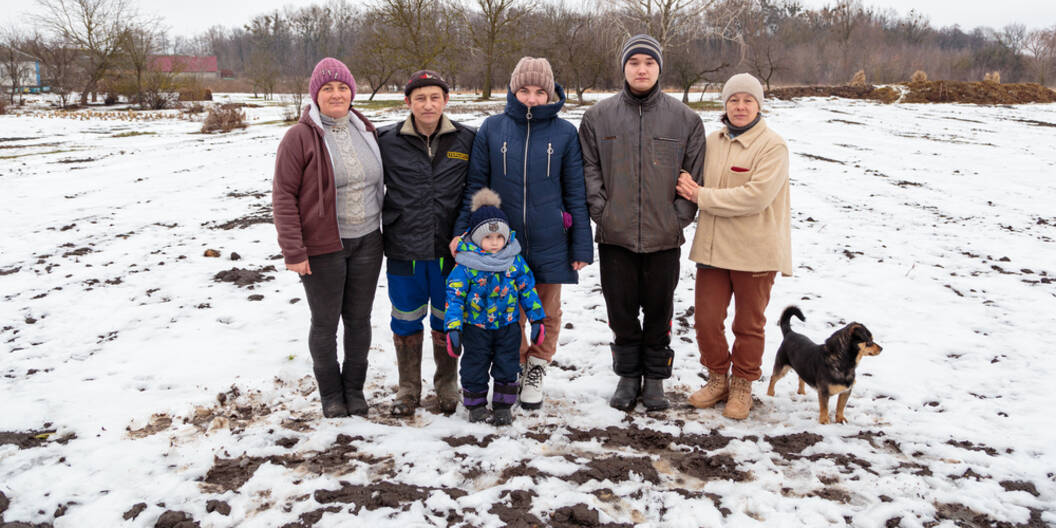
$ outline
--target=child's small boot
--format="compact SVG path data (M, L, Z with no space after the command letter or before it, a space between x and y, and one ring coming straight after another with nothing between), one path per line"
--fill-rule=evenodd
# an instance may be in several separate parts
M463 403L469 412L469 422L480 422L485 420L488 416L488 410L486 405L487 401L487 392L473 392L463 388Z
M499 426L510 425L513 420L511 408L517 401L518 383L505 383L495 382L493 392L493 413L492 424Z

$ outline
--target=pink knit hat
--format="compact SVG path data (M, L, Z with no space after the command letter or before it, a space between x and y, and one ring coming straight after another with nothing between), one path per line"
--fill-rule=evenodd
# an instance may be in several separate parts
M322 86L331 81L339 81L345 83L351 89L351 96L354 100L356 93L356 83L351 73L346 65L339 60L327 56L316 65L310 78L309 93L313 101L318 105L317 95Z

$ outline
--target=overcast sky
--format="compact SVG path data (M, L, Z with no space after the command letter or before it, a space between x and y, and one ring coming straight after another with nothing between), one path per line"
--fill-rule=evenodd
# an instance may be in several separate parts
M987 26L997 29L1011 23L1024 23L1029 29L1056 26L1056 0L925 0L863 0L863 5L894 9L902 16L914 8L926 15L935 27L958 24L964 29ZM161 16L173 36L194 36L214 25L229 27L243 25L255 15L290 5L301 6L324 1L256 0L249 1L201 0L134 0L142 13ZM24 0L0 0L0 10L4 16L25 19L27 13L35 8L32 2ZM799 0L807 7L818 7L835 4L834 0Z

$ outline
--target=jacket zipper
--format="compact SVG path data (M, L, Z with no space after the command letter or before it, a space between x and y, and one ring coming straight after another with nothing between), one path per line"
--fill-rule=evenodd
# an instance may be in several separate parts
M637 247L639 252L643 250L642 241L642 216L643 184L642 180L643 170L644 148L643 129L643 106L639 104L639 170L638 177L639 181L638 198L638 242Z
M547 155L548 153L547 164L547 168L546 177L549 178L551 170L551 158L553 153L552 144L551 142L548 142Z
M526 215L527 203L527 165L529 145L531 129L531 121L532 117L531 108L529 107L526 114L527 124L527 129L525 142L524 159L522 177L523 184L522 193L522 226L524 226L525 232L525 237L526 245L528 239Z
M507 175L507 155L506 157L507 151L507 143L505 140L501 149L501 152L503 156L503 176L506 177Z

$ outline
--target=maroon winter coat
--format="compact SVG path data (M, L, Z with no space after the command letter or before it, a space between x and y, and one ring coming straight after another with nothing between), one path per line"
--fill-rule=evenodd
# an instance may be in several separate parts
M298 123L288 130L278 148L276 159L272 200L274 224L278 233L278 241L286 264L295 264L305 261L308 257L340 251L342 247L338 227L336 208L335 181L332 163L323 138L324 132L320 124L311 116L312 106L308 105ZM351 112L364 123L367 131L374 135L376 141L377 133L372 123L356 110L350 108Z

